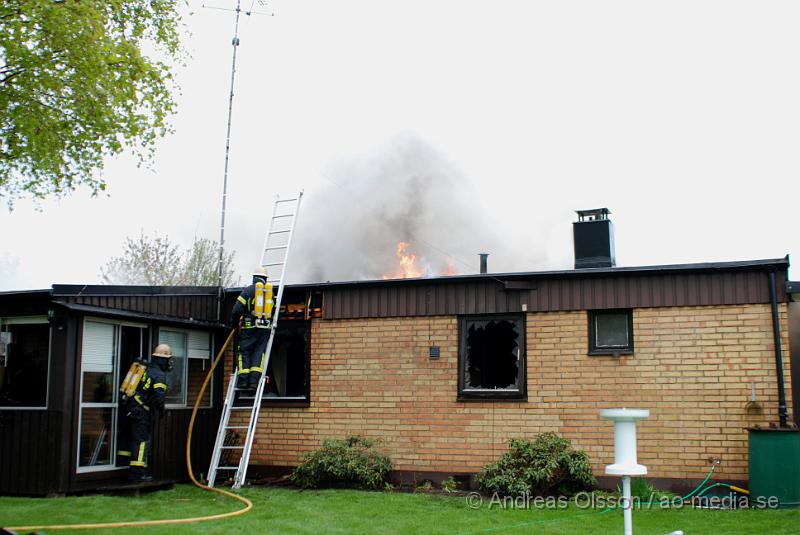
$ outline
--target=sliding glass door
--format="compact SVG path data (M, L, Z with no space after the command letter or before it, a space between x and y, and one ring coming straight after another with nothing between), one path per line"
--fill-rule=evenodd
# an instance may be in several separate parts
M84 320L81 353L81 386L78 455L78 472L84 472L113 469L118 465L115 455L119 421L119 396L118 387L131 362L147 355L149 344L149 330L147 326L126 324L98 319L88 319Z

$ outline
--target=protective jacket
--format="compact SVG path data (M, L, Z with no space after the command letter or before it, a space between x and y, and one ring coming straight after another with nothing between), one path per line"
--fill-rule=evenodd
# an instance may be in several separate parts
M131 468L130 475L134 480L144 478L150 452L151 430L151 417L152 411L157 410L163 413L165 406L165 396L168 389L166 365L166 359L155 358L148 366L137 387L136 392L127 402L124 425L125 429L121 436L118 454L122 459L127 459Z
M165 395L168 389L166 372L157 365L151 363L147 368L138 385L135 394L132 398L132 402L148 411L153 410L163 411L165 406Z
M241 323L241 328L239 332L236 354L237 378L237 384L239 388L256 388L261 375L264 371L265 354L270 334L272 322L271 317L268 325L258 325L253 313L255 304L255 285L250 285L244 289L238 297L232 311L231 324L235 327Z

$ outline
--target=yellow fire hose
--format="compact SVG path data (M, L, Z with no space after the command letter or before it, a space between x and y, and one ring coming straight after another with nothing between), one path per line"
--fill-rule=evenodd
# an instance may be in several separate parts
M93 529L131 527L191 523L222 519L243 514L249 511L253 506L252 502L247 499L232 492L207 486L198 482L194 475L191 462L191 440L195 420L198 409L213 372L231 341L235 333L235 329L232 329L211 367L202 386L195 402L189 425L186 448L186 464L189 476L193 484L201 489L219 493L243 502L246 506L239 510L221 514L197 517L160 520L81 524L47 525L17 526L6 527L7 530L20 531L30 531L46 529L52 530L69 529Z

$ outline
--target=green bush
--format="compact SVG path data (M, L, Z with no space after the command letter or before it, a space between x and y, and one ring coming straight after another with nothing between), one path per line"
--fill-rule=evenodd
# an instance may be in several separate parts
M343 440L331 439L325 440L321 448L304 455L304 462L292 472L290 479L295 485L305 488L338 487L347 487L371 489L383 488L388 481L388 475L391 469L391 460L374 448L376 441L356 436L351 436Z
M446 479L442 481L442 490L447 493L454 493L460 490L460 486L459 482L455 480L455 479L452 475Z
M509 450L497 461L487 465L482 469L477 478L478 486L486 493L497 493L508 496L531 495L569 495L596 487L596 481L592 473L588 456L584 451L573 449L569 440L561 437L551 431L537 435L533 442L521 439L509 439Z

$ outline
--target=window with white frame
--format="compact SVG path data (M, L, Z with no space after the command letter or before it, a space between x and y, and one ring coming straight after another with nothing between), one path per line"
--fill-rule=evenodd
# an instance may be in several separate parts
M168 375L167 380L168 388L166 396L166 403L173 408L180 408L193 405L205 376L210 361L212 350L212 338L209 332L190 330L183 330L172 328L161 328L159 332L159 343L165 343L171 346L173 353L174 368ZM207 389L200 407L211 407L211 392Z
M107 468L114 465L114 442L116 423L116 401L115 374L118 346L118 326L113 323L85 320L83 327L81 362L80 434L79 439L78 464L79 468L101 467Z
M167 374L167 383L168 387L165 399L167 405L174 405L185 406L186 402L186 372L187 368L186 364L187 354L187 336L186 332L162 328L159 331L159 344L167 344L171 347L173 355L173 369Z
M149 327L93 318L88 318L84 320L81 342L80 371L81 375L78 450L78 472L85 472L114 469L117 465L115 452L119 425L118 388L122 374L126 372L131 362L145 358L149 348Z
M29 409L42 409L47 407L47 399L49 372L50 334L50 326L46 316L0 318L0 408Z

